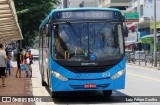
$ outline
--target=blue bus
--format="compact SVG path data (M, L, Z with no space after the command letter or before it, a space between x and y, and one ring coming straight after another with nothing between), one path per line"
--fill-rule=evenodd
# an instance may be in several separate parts
M121 13L121 11L117 9L107 8L70 8L66 9L58 9L52 10L48 16L44 20L41 24L39 30L40 35L39 44L40 49L39 50L40 58L39 62L40 70L42 78L42 84L43 86L47 85L51 91L52 97L56 97L58 95L62 92L85 91L95 91L99 90L103 92L105 96L111 96L113 90L124 89L125 85L125 70L126 64L124 42L124 37L128 35L127 27L124 24L124 18Z

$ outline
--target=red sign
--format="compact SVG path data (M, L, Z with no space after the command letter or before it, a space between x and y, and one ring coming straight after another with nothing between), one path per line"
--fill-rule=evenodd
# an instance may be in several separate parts
M84 84L84 88L96 88L96 84Z

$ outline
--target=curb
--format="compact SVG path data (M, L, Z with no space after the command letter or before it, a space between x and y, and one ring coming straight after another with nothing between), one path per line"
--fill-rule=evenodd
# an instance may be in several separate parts
M143 65L139 64L141 65L138 64L128 63L125 64L135 66L141 67L154 69L159 70L160 70L160 67L156 67Z

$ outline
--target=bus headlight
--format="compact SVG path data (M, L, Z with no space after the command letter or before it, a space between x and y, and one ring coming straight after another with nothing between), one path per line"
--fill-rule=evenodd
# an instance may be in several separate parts
M125 69L118 71L116 74L111 77L113 81L114 80L118 78L123 75L126 71Z
M55 71L51 71L52 74L57 78L63 81L67 81L69 79L65 77L59 73Z

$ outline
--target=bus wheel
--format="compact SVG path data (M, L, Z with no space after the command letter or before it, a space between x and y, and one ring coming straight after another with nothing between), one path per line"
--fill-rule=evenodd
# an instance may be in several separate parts
M42 79L42 86L47 86L46 82Z
M104 90L103 93L105 97L111 97L112 94L112 90Z
M51 94L52 98L59 98L60 97L60 93L58 92L52 92Z

